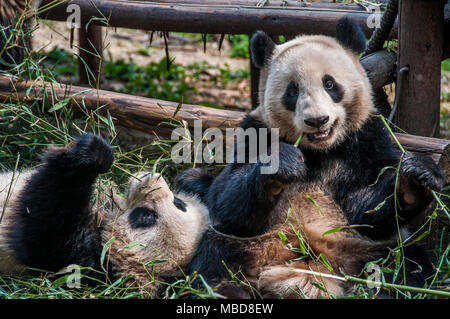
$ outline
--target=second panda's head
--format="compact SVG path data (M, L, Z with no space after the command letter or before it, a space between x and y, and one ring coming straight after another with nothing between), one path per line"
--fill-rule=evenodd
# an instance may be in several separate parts
M205 206L195 197L180 193L174 194L162 176L149 172L140 174L131 178L126 201L116 197L112 198L119 208L109 213L103 237L105 243L114 237L115 239L109 250L109 258L116 272L122 276L131 275L137 283L148 291L154 291L155 286L152 282L152 275L159 279L176 275L189 263L195 250L196 246L208 224L208 212Z
M365 39L358 27L347 20L342 20L338 29L338 37L341 41L325 36L301 36L277 46L265 33L260 31L254 34L251 40L251 52L253 63L262 70L259 90L259 107L250 114L270 127L280 128L280 136L289 142L294 143L304 133L301 146L322 150L329 149L344 139L350 132L357 131L375 111L372 101L372 89L368 78L355 53L364 48Z

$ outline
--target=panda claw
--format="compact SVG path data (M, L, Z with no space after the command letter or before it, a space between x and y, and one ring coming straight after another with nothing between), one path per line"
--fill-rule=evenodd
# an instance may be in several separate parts
M444 184L444 178L438 166L430 158L425 156L408 153L404 158L401 165L401 174L404 176L414 180L417 183L423 187L429 188L434 191L440 191Z

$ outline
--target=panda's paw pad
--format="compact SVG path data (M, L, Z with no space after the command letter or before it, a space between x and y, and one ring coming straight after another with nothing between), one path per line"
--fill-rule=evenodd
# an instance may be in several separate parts
M425 187L435 191L440 191L444 184L444 178L439 168L433 161L431 158L409 153L405 155L401 165L401 175L408 178L414 180L418 184L423 187Z
M114 154L110 144L101 137L90 133L79 136L76 138L70 152L71 157L83 166L93 167L97 171L100 173L104 173L108 171L112 164L114 160Z

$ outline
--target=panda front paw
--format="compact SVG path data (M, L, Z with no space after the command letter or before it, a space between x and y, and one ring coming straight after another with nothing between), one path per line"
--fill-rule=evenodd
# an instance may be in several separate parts
M95 171L99 173L104 173L108 171L112 165L114 158L114 154L110 144L101 137L93 134L89 133L80 136L75 139L75 145L71 151L72 155L74 159L84 166L94 168Z
M275 180L284 184L295 182L303 179L306 175L306 166L304 162L304 158L303 154L300 149L290 144L280 142L279 147L279 154L272 154L272 158L274 156L278 156L278 168L274 174L268 174L268 179Z
M111 166L114 160L114 153L109 143L99 136L95 135L91 133L87 133L78 137L72 142L65 147L52 148L43 155L47 163L52 166L53 169L63 172L66 174L77 173L85 170L99 174L107 172Z
M280 141L279 153L274 155L279 157L275 162L278 163L278 167L274 173L264 174L262 169L260 173L260 180L262 180L262 195L267 199L272 202L276 201L280 194L288 184L300 181L306 177L306 166L303 158L303 154L297 147ZM273 163L273 156L272 158L272 165Z
M215 177L208 170L201 168L191 168L181 172L176 176L175 185L175 192L177 193L181 192L187 194L198 195L203 202L205 202L208 191Z
M426 156L409 153L404 156L401 166L400 173L403 178L410 179L419 185L428 189L436 191L440 191L444 184L444 178L439 168L432 159Z

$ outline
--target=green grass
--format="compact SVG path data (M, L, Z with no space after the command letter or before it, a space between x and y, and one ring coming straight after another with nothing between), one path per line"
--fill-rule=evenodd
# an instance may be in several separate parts
M178 102L182 100L186 103L189 103L188 93L197 93L196 83L199 83L201 74L208 69L215 69L220 71L220 77L214 77L210 79L211 83L224 87L233 82L241 80L250 77L250 70L232 70L227 63L222 68L217 66L209 65L206 61L196 62L186 66L173 62L168 70L165 57L158 62L151 62L143 66L138 65L132 61L128 62L121 60L112 61L108 60L104 61L104 72L106 80L120 83L121 87L117 90L123 93L148 96L148 97ZM36 55L34 59L42 59L46 77L53 78L58 81L76 83L78 75L78 63L76 55L56 48L42 55ZM213 107L218 107L220 106L209 104Z

